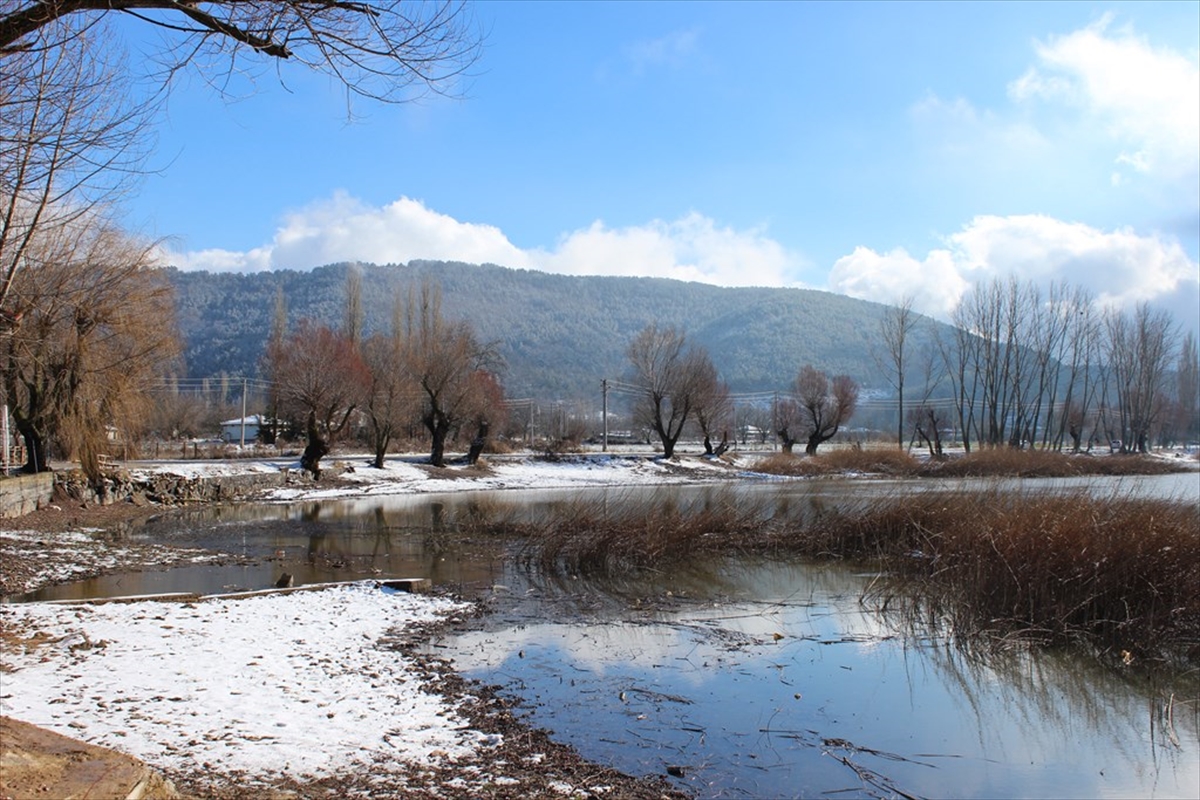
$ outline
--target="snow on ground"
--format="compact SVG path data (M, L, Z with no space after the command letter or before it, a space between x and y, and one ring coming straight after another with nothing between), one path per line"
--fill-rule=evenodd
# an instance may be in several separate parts
M435 471L417 464L417 459L389 458L382 469L374 468L368 455L349 455L329 458L323 463L330 475L336 474L337 480L324 487L321 482L282 487L265 495L266 499L280 501L318 500L342 497L531 488L571 488L682 483L733 477L729 464L717 459L689 458L669 463L649 457L600 455L569 457L556 461L522 458L489 460L486 467L476 468L456 463ZM274 469L283 467L299 471L298 462L256 462ZM191 476L202 477L204 466L192 465ZM175 472L176 464L172 464L157 471ZM230 464L212 464L215 469L230 469Z
M464 756L494 740L471 730L442 696L426 692L409 659L378 644L392 630L454 613L465 606L448 600L398 593L365 582L310 591L178 603L149 601L95 605L20 604L0 606L4 630L22 637L16 645L10 637L0 659L0 712L91 743L116 748L162 768L266 780L278 775L323 777L368 766L374 772Z

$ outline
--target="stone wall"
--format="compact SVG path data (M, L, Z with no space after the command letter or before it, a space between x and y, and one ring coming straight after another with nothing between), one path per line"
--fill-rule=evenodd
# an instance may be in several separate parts
M0 479L0 518L11 518L30 513L51 502L54 489L54 473L41 473L34 475L22 475Z
M223 476L193 477L162 473L143 479L135 479L125 470L116 470L107 474L99 486L93 486L79 470L51 472L0 479L0 518L12 518L31 513L57 499L100 505L129 502L139 505L160 505L169 506L198 502L213 502L248 499L266 490L291 483L310 482L310 477L300 471L283 469L276 472L262 472Z
M128 472L118 471L107 474L99 486L94 488L80 472L58 473L58 491L78 501L107 505L120 502L131 502L138 505L176 505L197 502L211 502L246 499L263 490L304 479L300 473L283 470L277 472L255 473L225 476L189 477L165 473L156 474L146 479L134 479Z

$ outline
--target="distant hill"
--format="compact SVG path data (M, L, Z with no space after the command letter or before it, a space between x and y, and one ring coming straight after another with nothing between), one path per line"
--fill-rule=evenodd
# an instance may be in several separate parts
M885 306L822 291L773 288L728 288L656 278L566 276L494 266L417 260L406 265L354 265L361 271L367 333L388 329L394 297L428 277L441 286L445 315L469 320L483 339L497 342L507 365L503 381L509 396L554 400L595 396L601 378L620 378L627 370L625 350L632 337L650 322L683 328L692 340L706 347L721 375L736 393L787 388L802 365L809 363L828 372L851 374L866 388L885 387L872 356ZM288 271L240 274L168 271L175 288L189 377L257 376L278 287L283 287L291 325L303 317L338 326L343 318L347 264L335 264L306 272Z

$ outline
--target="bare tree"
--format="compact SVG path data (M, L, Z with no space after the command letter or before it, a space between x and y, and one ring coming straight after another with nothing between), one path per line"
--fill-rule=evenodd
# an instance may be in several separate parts
M279 353L288 331L288 316L287 303L282 284L277 285L267 344L260 362L260 368L263 374L269 377L273 376L272 354ZM265 444L276 444L280 433L281 397L278 382L270 380L267 391L268 419L264 428L260 428L260 435Z
M831 383L827 376L810 365L804 365L795 381L795 391L802 419L807 432L806 455L815 455L820 444L835 436L842 425L849 420L855 411L858 395L858 385L847 375L834 376Z
M935 405L927 402L922 402L910 411L909 420L912 426L916 437L928 447L930 458L935 459L942 459L944 455L944 450L941 438L941 429L945 421L942 410Z
M161 440L185 439L197 437L202 433L202 423L206 415L204 398L194 392L181 391L175 379L172 377L167 379L165 385L154 393L154 400L149 409L142 426L146 432Z
M716 369L705 352L698 351L695 380L696 384L695 419L702 435L706 455L722 455L729 447L728 430L731 422L732 404L728 385L720 379ZM721 438L719 443L714 447L713 438L719 434Z
M48 469L48 445L54 441L76 456L91 479L99 478L99 457L104 451L107 428L129 427L130 421L145 414L148 384L161 376L179 354L171 290L163 275L152 267L153 245L130 237L107 220L95 215L37 232L25 245L25 269L16 275L11 290L20 319L0 341L4 353L3 394L28 451L27 471L38 472Z
M442 315L440 290L426 282L418 289L409 292L404 335L408 371L415 382L420 399L420 420L431 435L431 465L444 467L445 445L450 434L466 422L475 421L478 436L485 436L492 417L502 414L503 408L489 407L489 399L483 374L498 368L500 361L494 345L481 343L471 326L463 321L451 322Z
M1130 315L1111 309L1105 318L1107 336L1108 360L1112 371L1123 451L1147 452L1155 425L1160 424L1164 407L1165 376L1174 354L1176 330L1169 314L1142 303Z
M789 454L793 452L795 445L803 434L804 425L803 414L799 404L795 398L785 396L776 398L772 405L772 412L773 428L780 442L782 452Z
M680 435L710 386L705 380L716 375L706 351L701 348L689 347L684 333L672 327L659 329L655 323L642 330L627 347L627 354L632 370L632 379L642 394L636 413L640 421L654 431L662 445L664 458L672 458Z
M228 92L237 78L252 73L255 66L291 63L326 74L344 86L349 100L356 97L397 104L431 93L455 93L459 78L478 59L483 41L462 2L259 0L7 0L0 11L0 328L15 314L4 305L31 231L84 212L101 199L109 199L137 173L152 142L146 130L165 96L171 77L189 67L221 93ZM149 60L126 58L117 26L109 23L118 18L158 28L164 48L152 59L161 69L159 88L134 90L145 77L129 67Z
M370 385L365 408L374 457L373 466L381 469L392 440L416 415L417 388L408 372L403 340L395 336L376 334L364 341L362 351L364 360L370 372Z
M1200 357L1198 353L1196 336L1193 331L1188 331L1184 338L1180 351L1177 372L1177 380L1178 384L1176 398L1179 411L1178 427L1180 436L1188 443L1193 442L1200 436Z
M911 336L920 318L913 309L914 299L911 295L903 297L898 304L887 309L880 320L880 336L883 346L883 355L876 355L876 360L889 382L897 392L898 408L897 413L897 447L903 449L905 445L904 425L905 419L904 393L906 373L906 364Z
M463 2L411 2L407 0L210 0L186 3L179 0L12 0L0 14L0 56L69 44L75 27L97 25L114 16L138 21L163 31L164 48L156 59L168 76L186 67L198 68L218 89L234 75L270 61L293 62L328 75L343 84L348 94L386 102L401 102L430 92L445 93L454 78L470 68L479 56L482 41Z
M26 49L0 54L0 314L7 325L22 311L6 304L18 269L26 260L39 232L66 226L89 217L118 196L141 165L149 139L146 128L153 102L132 102L129 81L121 69L124 54L104 42L99 32L74 24L62 32L67 38L63 45L51 48L41 37L32 37Z
M363 404L370 376L359 354L346 337L328 328L302 320L296 331L277 344L269 343L267 356L272 381L277 385L282 410L304 424L307 440L300 465L318 480L321 473L320 461L329 452L332 441L346 429L355 410Z

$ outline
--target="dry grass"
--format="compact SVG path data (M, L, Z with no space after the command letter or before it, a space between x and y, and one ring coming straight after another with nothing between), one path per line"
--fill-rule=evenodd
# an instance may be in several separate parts
M1002 447L977 450L970 453L940 461L929 461L920 472L923 476L940 477L1071 477L1085 475L1146 475L1167 474L1180 471L1187 467L1157 458L1138 455L1095 456L1034 449L1019 449Z
M742 543L753 541L764 526L764 517L759 507L736 501L731 491L723 496L683 504L671 498L631 502L573 501L551 508L537 520L504 524L507 534L520 533L524 539L521 555L525 562L549 573L594 576L618 576L649 568L660 569L699 552L736 549Z
M882 607L898 605L915 616L961 633L1011 636L1048 642L1083 639L1113 653L1174 654L1195 662L1200 656L1200 514L1188 504L1161 500L1122 498L1097 499L1084 492L1056 493L938 492L874 500L831 511L805 527L790 532L795 550L813 555L867 558L879 562L893 577L873 590Z
M906 452L895 449L841 449L811 457L781 453L777 453L755 462L755 471L776 475L806 477L851 473L867 473L894 476L951 477L1069 477L1089 475L1147 475L1168 474L1190 469L1181 459L1179 463L1142 455L1096 456L1043 450L1000 447L980 450L939 460L918 460Z
M1185 502L1122 497L1096 498L1080 490L1044 493L957 490L901 494L804 506L794 514L764 502L751 504L731 491L686 504L668 498L641 502L565 502L532 518L485 512L468 521L473 532L519 536L525 565L553 576L618 577L649 569L662 570L702 553L758 552L784 556L855 559L887 575L869 589L869 599L883 609L900 612L915 626L951 632L958 640L1060 643L1080 640L1117 657L1124 651L1146 658L1178 658L1200 664L1200 511Z
M758 460L754 465L754 471L776 475L810 477L851 473L865 473L895 476L913 476L918 474L922 463L906 452L898 449L866 449L846 448L834 450L812 457L799 454L777 453Z

